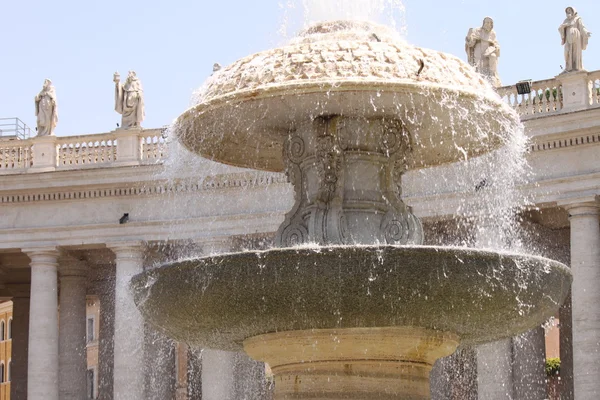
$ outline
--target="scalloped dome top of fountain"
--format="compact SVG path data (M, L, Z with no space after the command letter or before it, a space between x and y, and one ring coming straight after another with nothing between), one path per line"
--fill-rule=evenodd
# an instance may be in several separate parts
M519 118L495 93L490 85L467 64L454 56L432 50L419 48L406 43L391 28L367 22L334 21L321 23L308 28L287 45L248 56L215 73L206 83L199 97L199 102L178 118L175 131L180 141L190 150L215 161L237 166L276 171L284 171L282 154L283 144L291 131L319 116L339 115L369 119L400 120L410 138L410 151L405 160L408 169L427 167L460 160L488 152L503 145L514 131Z

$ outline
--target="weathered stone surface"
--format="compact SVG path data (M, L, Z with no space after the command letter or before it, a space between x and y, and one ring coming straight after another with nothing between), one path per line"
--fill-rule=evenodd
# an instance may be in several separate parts
M365 327L413 326L454 333L466 344L491 341L513 336L537 326L556 313L570 286L571 275L567 266L544 258L458 248L415 246L364 246L340 247L278 249L261 252L239 253L174 263L136 276L132 283L136 304L148 321L163 329L169 336L196 346L227 350L240 350L242 341L250 337L277 331Z
M421 224L401 199L401 179L404 172L404 159L409 148L408 137L400 121L396 120L335 117L322 117L298 127L297 131L286 140L284 157L288 179L294 187L295 203L277 232L276 247L291 247L307 243L316 243L320 245L359 244L421 244L423 236Z
M178 120L177 136L188 149L220 162L240 166L276 171L284 170L281 154L284 140L298 125L320 116L342 115L346 117L381 118L398 118L406 126L411 138L411 151L407 158L407 167L412 169L452 162L487 152L502 145L519 118L473 68L454 56L409 45L388 28L369 23L337 21L315 25L286 46L251 55L236 62L212 75L199 95L199 103L185 112Z
M275 400L294 399L309 399L332 400L352 399L387 400L397 399L410 400L430 400L430 371L435 360L454 352L460 339L454 334L414 327L390 327L386 328L357 328L278 332L251 338L244 342L244 350L254 358L269 363L275 378Z

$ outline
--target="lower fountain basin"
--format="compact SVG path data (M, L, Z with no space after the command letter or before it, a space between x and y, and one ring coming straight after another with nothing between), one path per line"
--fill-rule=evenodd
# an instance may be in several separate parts
M201 348L241 351L244 339L272 332L307 330L411 326L452 333L458 336L463 344L476 344L510 337L538 326L556 313L568 293L572 278L570 270L563 264L540 257L462 248L419 246L340 246L309 248L288 248L230 254L172 263L135 276L131 284L137 306L147 320L173 338Z

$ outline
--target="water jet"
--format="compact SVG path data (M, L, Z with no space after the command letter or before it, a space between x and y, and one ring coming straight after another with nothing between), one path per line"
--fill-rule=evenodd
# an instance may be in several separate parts
M180 116L174 128L180 142L194 153L225 164L286 173L295 191L295 203L276 234L277 249L229 254L172 263L136 276L131 283L137 305L146 319L173 338L197 347L247 352L252 358L269 363L275 376L275 399L429 399L429 372L436 359L452 354L459 344L478 344L509 337L536 327L557 312L570 287L571 274L565 265L540 257L463 248L422 246L423 229L409 207L401 200L402 175L407 171L450 163L485 154L506 144L519 124L518 116L498 97L488 83L468 65L454 56L409 45L388 28L368 22L332 21L312 25L285 46L249 56L215 72L206 85L198 103Z

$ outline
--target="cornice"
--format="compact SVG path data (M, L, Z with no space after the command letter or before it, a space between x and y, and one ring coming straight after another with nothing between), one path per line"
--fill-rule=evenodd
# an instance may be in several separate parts
M219 236L243 235L251 233L275 232L281 222L285 210L275 210L271 212L190 218L174 220L160 220L132 223L124 225L112 224L94 224L74 226L49 227L39 228L17 228L0 230L0 248L15 249L26 247L50 247L65 246L71 248L87 248L108 243L113 243L117 240L130 242L134 241L147 242L173 240L205 240L212 237Z
M202 181L191 179L185 179L169 181L159 178L155 180L120 182L101 184L83 184L79 186L53 187L46 186L42 188L22 190L0 190L0 203L21 203L80 200L121 197L132 197L188 193L239 188L268 186L274 184L284 184L288 182L284 175L272 173L251 172L249 173L233 173L205 177Z
M592 133L567 134L538 136L532 139L532 142L529 147L529 152L538 152L542 151L559 150L584 146L596 145L600 145L600 131Z

